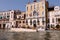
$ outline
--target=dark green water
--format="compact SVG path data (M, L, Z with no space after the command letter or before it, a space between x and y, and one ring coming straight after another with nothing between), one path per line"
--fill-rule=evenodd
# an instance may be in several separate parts
M10 32L7 30L0 30L0 40L60 40L60 31L52 31L40 32L18 32L20 33L16 32Z

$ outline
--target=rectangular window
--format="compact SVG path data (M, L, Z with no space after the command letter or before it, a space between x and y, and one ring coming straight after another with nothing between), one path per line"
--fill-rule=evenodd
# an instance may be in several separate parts
M6 13L3 14L6 15Z
M30 20L30 25L32 25L32 20Z
M50 19L48 19L48 23L50 23Z
M56 23L58 21L57 17L56 19Z
M22 22L25 23L25 21Z
M21 21L18 22L21 23Z
M60 18L58 18L58 23L60 23Z
M1 29L1 25L0 23L0 27Z
M32 11L32 7L31 5L31 9Z
M37 21L37 22L39 26L39 21L40 23L39 18Z
M39 4L37 4L37 8L39 11Z
M3 16L4 19L6 19L6 16Z
M35 6L34 4L34 8L35 10Z
M54 18L52 18L52 23L54 23Z
M21 17L24 18L24 16Z
M28 21L26 19L26 23L28 26Z
M42 8L44 9L44 5L45 6L43 2L42 4Z
M28 12L28 8L27 6L27 10Z
M43 4L42 7L43 8L44 8Z
M18 19L21 19L21 17L20 15Z
M11 13L13 13L12 11Z
M0 19L2 19L2 16L0 16Z
M10 13L7 13L7 15L10 15Z
M43 10L42 15L44 15L44 11Z
M26 14L24 14L24 20L26 18Z
M7 19L9 19L9 16L7 16Z
M45 18L42 18L42 22L43 26L45 22L44 19Z
M12 14L11 17L12 19Z

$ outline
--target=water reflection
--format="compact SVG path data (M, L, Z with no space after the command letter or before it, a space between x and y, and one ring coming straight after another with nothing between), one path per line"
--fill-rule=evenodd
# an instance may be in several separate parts
M12 38L15 40L25 40L25 36L24 38L25 34L26 33L14 33Z
M51 37L50 32L46 32L45 36L45 40L50 40Z
M53 31L49 32L45 31L47 32L10 32L6 30L0 30L0 40L60 40L60 31L58 32Z

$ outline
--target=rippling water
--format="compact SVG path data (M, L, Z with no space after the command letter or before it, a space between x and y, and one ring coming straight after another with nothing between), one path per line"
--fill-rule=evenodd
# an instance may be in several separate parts
M40 32L10 32L7 30L0 30L0 40L60 40L60 31L52 31Z

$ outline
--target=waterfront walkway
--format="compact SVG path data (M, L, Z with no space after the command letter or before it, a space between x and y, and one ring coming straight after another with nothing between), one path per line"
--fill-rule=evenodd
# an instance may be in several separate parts
M13 32L35 32L42 31L46 31L41 29L41 30L36 29L32 29L22 28L12 28L8 31Z
M12 28L8 31L13 32L36 32L36 30L35 29L31 29L21 28Z

